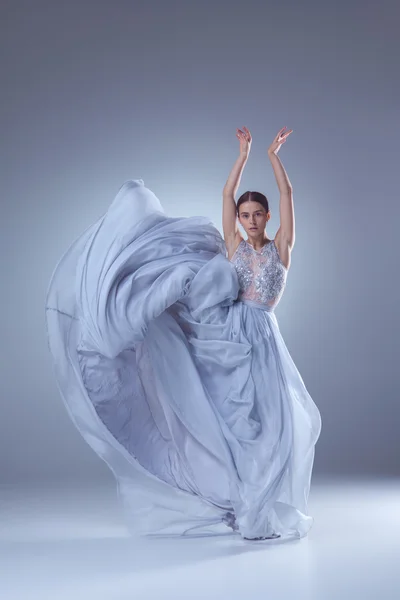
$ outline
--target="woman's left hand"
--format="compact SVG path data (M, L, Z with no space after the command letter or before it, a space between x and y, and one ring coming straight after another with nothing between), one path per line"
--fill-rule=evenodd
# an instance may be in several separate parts
M285 142L287 138L293 131L294 130L290 130L285 132L284 131L286 128L286 126L279 131L277 135L274 139L271 145L268 150L268 154L276 154L279 152L281 145Z

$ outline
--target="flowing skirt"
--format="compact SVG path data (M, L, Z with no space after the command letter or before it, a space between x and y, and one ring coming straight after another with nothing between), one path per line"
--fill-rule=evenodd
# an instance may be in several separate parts
M225 242L213 223L204 216L168 218L156 196L139 180L130 180L123 185L107 212L72 244L56 266L49 285L46 301L47 338L59 391L73 422L94 451L105 461L115 476L128 528L132 535L218 535L235 532L244 537L267 536L274 532L285 538L305 536L314 522L307 509L316 442L321 432L320 412L312 400L282 338L275 314L254 302L238 301L239 285L234 265L226 258Z

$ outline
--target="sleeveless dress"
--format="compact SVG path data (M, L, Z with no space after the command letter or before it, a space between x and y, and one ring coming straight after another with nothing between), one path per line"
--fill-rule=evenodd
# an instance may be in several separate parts
M309 394L281 336L274 310L284 291L287 276L273 239L258 252L243 239L229 261L224 240L215 225L205 217L167 217L157 197L139 180L130 180L123 185L105 215L80 235L62 257L53 272L46 297L47 337L57 385L69 415L87 442L114 473L128 528L132 535L165 536L221 535L228 533L250 538L280 533L283 539L304 537L314 522L307 509L315 447L321 428L321 414Z

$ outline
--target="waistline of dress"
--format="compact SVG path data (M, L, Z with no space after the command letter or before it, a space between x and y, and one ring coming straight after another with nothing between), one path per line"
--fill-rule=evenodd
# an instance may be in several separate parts
M274 312L274 307L269 306L265 304L252 300L244 298L239 297L236 301L236 302L240 302L249 305L249 306L263 310L267 312Z

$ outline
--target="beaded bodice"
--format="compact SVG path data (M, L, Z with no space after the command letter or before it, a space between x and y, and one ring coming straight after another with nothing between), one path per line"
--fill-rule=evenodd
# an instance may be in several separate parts
M231 259L231 261L237 272L240 288L239 299L246 299L267 305L271 310L277 305L281 298L285 287L287 275L287 270L281 261L274 239L265 244L260 251L256 251L246 240L242 240Z

